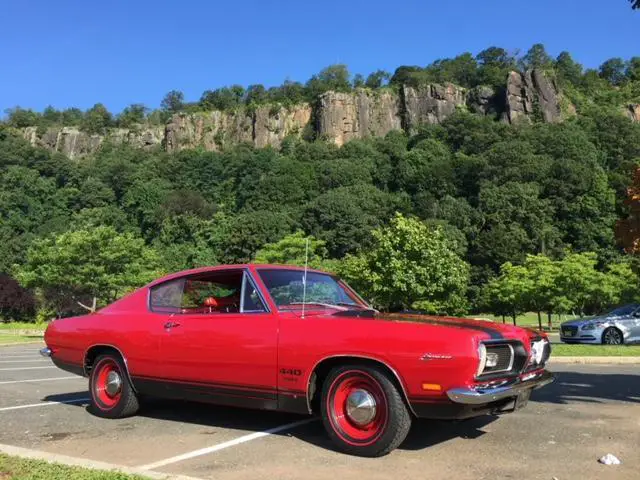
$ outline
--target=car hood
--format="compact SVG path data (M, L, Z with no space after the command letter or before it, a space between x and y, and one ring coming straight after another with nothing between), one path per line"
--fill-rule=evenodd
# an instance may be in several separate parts
M608 321L613 321L617 319L624 318L624 317L619 316L603 315L595 316L579 318L568 321L561 324L561 326L579 326L595 321L607 322Z
M371 316L374 320L407 323L415 323L463 330L471 332L479 333L491 340L514 339L522 339L526 337L532 338L541 336L538 332L520 327L484 320L467 318L451 317L427 315L415 313L370 313L365 316ZM345 311L342 313L337 315L345 315ZM357 315L358 312L351 312Z

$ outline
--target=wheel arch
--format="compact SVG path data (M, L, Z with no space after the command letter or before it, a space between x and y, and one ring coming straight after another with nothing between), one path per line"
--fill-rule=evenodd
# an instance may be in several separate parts
M83 365L83 370L86 377L90 376L93 364L98 356L109 353L117 355L121 358L124 364L127 378L132 388L136 391L135 387L130 375L127 359L126 357L118 347L110 344L95 344L86 349L84 354Z
M377 358L355 354L338 354L325 357L315 363L307 382L306 392L307 406L310 413L317 410L317 404L319 400L323 383L329 373L333 368L345 365L355 364L373 366L381 368L389 377L392 382L399 388L402 397L411 413L415 416L416 415L409 401L407 391L403 381L397 371L386 362Z
M607 331L612 329L617 331L620 335L621 339L621 345L625 344L625 339L624 332L621 328L614 324L608 326L603 330L600 338L600 342L601 344L605 344L604 338Z

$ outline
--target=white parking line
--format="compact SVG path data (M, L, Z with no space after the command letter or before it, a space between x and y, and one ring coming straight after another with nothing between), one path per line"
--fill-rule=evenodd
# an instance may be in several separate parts
M0 371L11 371L28 370L43 369L58 368L55 366L44 366L40 367L33 367L13 368L0 368Z
M18 380L8 381L0 381L0 385L12 384L17 383L42 382L49 381L53 381L71 379L81 379L84 377L76 376L68 376L64 377L43 378L37 379Z
M37 352L27 355L0 355L0 359L31 359L39 357Z
M316 418L308 418L303 420L298 421L272 428L261 432L257 432L209 447L189 452L152 463L137 467L142 470L151 470L175 463L211 453L234 446L267 436L304 425L316 420Z
M67 404L82 403L87 402L91 399L87 398L82 398L80 399L67 400L59 401L55 401L45 402L34 404L21 405L17 406L7 407L0 408L0 412L14 410L46 406L62 404Z

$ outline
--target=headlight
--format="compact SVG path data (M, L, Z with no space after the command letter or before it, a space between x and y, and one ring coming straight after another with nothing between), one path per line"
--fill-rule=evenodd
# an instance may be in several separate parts
M589 323L581 327L582 330L593 330L603 325L603 323L601 322L591 322L593 323Z
M532 342L531 347L531 354L530 352L531 363L538 365L542 363L544 356L544 351L548 341L543 339L535 342Z
M484 344L480 343L478 347L479 364L478 365L477 376L480 376L484 370L486 365L487 359L487 350Z

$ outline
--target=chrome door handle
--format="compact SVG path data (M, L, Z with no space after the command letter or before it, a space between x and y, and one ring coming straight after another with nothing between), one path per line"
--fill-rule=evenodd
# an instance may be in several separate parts
M180 326L180 323L171 321L168 322L164 324L164 326L165 329L168 329Z

